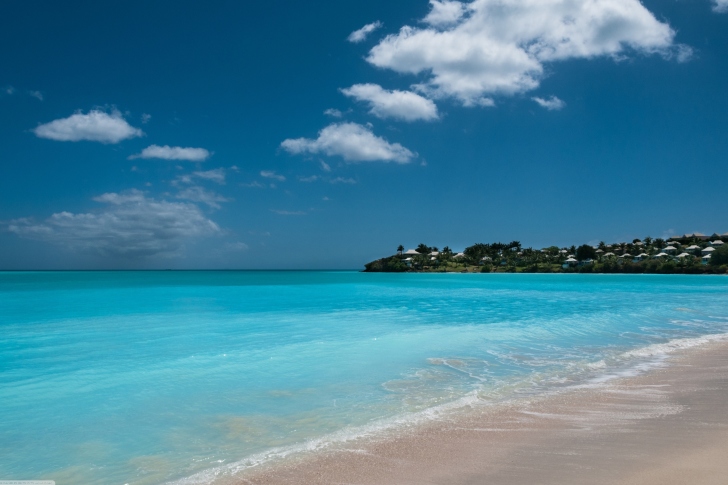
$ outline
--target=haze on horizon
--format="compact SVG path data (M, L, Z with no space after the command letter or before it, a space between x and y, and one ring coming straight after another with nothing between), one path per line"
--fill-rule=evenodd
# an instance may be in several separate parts
M477 242L520 240L524 246L570 245L697 232L728 232L725 186L728 179L728 1L669 2L629 0L498 0L324 1L313 4L278 0L251 5L238 2L60 2L6 1L0 24L0 137L3 153L0 169L0 269L212 268L251 269L359 269L368 261L420 243L459 249Z

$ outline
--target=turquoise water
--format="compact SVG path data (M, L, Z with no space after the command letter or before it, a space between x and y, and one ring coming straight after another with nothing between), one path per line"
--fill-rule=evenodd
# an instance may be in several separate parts
M678 275L406 275L345 272L0 272L0 479L54 479L59 484L155 484L184 479L179 483L207 483L212 469L223 475L301 446L313 447L407 419L446 403L496 402L590 381L627 370L683 341L728 333L728 278Z

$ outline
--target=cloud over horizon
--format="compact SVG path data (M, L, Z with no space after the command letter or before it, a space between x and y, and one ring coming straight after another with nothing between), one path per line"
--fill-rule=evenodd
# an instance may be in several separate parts
M143 131L130 125L117 109L109 113L96 109L84 114L80 111L66 118L59 119L40 125L31 131L38 137L58 141L94 141L109 144L115 144L127 139L144 136Z
M13 220L8 226L9 231L21 237L61 245L73 251L92 251L102 256L134 258L153 256L171 256L179 252L188 239L213 236L222 232L216 223L204 216L199 207L194 204L182 202L169 202L148 197L144 192L133 189L119 193L106 193L92 199L104 205L103 209L93 212L76 214L65 211L53 214L43 222L36 222L28 218Z
M324 154L328 156L339 156L349 163L382 161L381 162L409 163L417 155L398 143L390 143L383 138L377 136L367 127L354 123L334 123L322 129L316 139L299 138L286 140L281 143L282 148L292 154Z
M128 159L150 159L154 158L166 160L178 160L198 162L202 162L208 159L212 154L207 150L203 148L180 147L176 146L174 147L167 145L162 146L152 145L142 150L140 154L131 155Z
M391 118L410 122L420 120L431 121L439 118L437 108L434 102L413 92L396 90L389 91L376 84L356 84L348 88L341 89L342 94L360 101L367 102L370 107L369 113L381 119Z
M686 60L692 51L689 47L673 44L675 32L667 23L661 22L637 0L585 0L578 2L571 0L476 0L468 4L454 1L431 1L432 9L424 21L429 25L425 28L405 26L397 33L389 35L371 49L366 59L375 67L390 69L399 73L425 76L425 80L413 87L431 98L455 98L465 106L492 105L492 95L511 95L535 89L539 86L545 71L544 64L571 59L589 59L597 57L622 58L630 53L655 54Z

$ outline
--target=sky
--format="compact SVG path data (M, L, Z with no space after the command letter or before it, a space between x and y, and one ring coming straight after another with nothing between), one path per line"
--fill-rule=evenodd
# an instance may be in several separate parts
M728 232L728 0L411 0L289 1L128 1L124 2L8 0L0 22L0 269L362 269L364 263L422 243L459 250L477 242L520 241L524 247L567 246L696 232Z

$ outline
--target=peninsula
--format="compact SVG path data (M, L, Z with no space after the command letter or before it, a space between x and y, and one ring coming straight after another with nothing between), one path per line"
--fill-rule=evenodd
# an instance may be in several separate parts
M392 272L527 273L633 273L690 274L728 274L728 233L707 235L698 232L664 239L647 237L626 242L608 244L601 242L597 245L587 245L564 247L551 246L540 249L524 248L518 240L507 243L477 243L466 248L461 252L455 252L446 246L442 250L422 243L417 248L407 250L400 244L397 253L365 264L365 272Z

